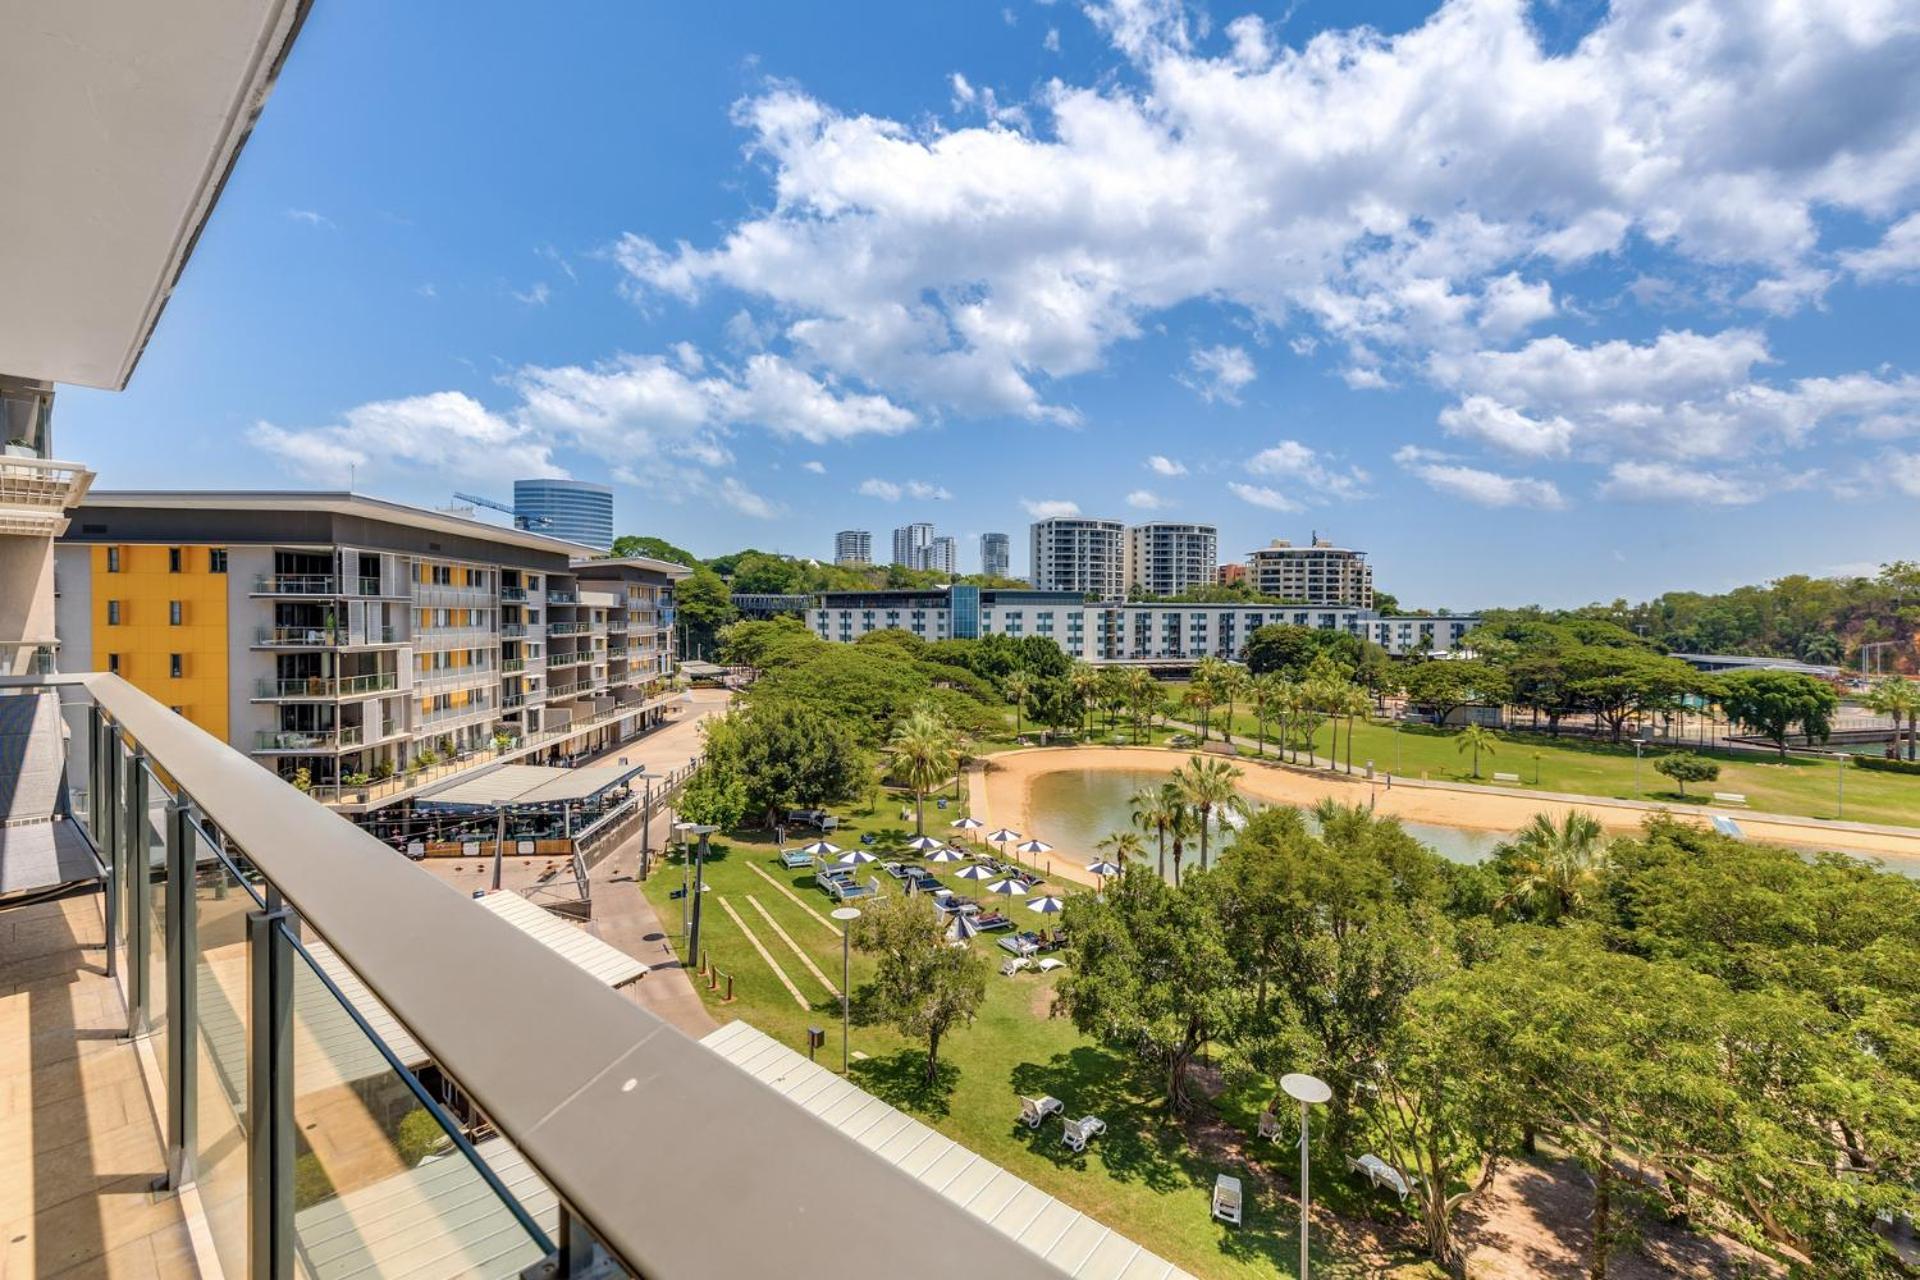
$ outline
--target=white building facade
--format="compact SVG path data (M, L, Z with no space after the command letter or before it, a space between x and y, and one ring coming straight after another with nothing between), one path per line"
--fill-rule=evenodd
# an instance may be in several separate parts
M1037 521L1030 526L1032 581L1035 590L1070 592L1107 599L1124 598L1127 586L1126 527L1119 521L1082 517L1060 517Z
M892 531L891 564L916 569L926 569L934 538L934 527L931 523L917 522Z
M1333 606L1371 609L1374 604L1372 569L1365 561L1365 552L1336 546L1329 541L1315 536L1309 546L1297 547L1287 540L1278 540L1249 554L1247 582L1256 594L1317 606Z
M1262 626L1283 624L1344 631L1377 643L1394 656L1451 652L1480 621L1471 615L1378 617L1369 610L1244 604L1165 604L1087 603L1078 593L957 586L941 589L826 593L816 598L806 617L810 628L824 640L849 643L873 631L900 629L930 641L999 634L1017 638L1036 634L1054 640L1070 657L1095 663L1192 661L1208 656L1241 661L1248 638Z
M1129 588L1157 596L1171 596L1215 583L1218 564L1218 530L1212 525L1177 522L1150 522L1132 527L1128 532L1127 576Z
M866 530L848 530L838 532L835 537L834 563L844 566L864 566L872 563L872 533Z

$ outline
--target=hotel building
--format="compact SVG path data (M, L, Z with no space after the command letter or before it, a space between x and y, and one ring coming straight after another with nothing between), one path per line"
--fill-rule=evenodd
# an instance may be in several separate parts
M807 617L810 628L824 640L848 643L877 630L899 629L928 640L976 638L991 634L1050 637L1072 658L1098 663L1195 661L1208 656L1240 661L1248 638L1263 625L1284 624L1345 631L1376 643L1395 656L1451 651L1479 622L1474 616L1382 617L1358 608L1315 608L1252 604L1130 604L1113 601L1089 603L1077 592L996 589L959 585L941 589L832 592L817 596Z
M514 514L516 527L545 534L550 537L577 543L602 553L611 550L614 536L612 491L609 486L580 480L543 478L514 481Z
M1213 585L1217 574L1218 531L1213 525L1175 522L1149 522L1129 528L1127 574L1129 588L1155 596L1174 596L1193 588Z
M580 560L574 543L346 493L124 492L91 494L56 549L56 608L62 669L112 671L281 776L311 785L314 796L359 811L389 803L467 763L567 757L610 744L660 721L670 678L671 582L686 571L652 559Z
M865 530L849 530L838 532L835 537L834 563L844 566L864 566L872 563L872 533Z
M1372 609L1374 601L1372 570L1365 560L1365 552L1335 546L1330 542L1315 535L1309 546L1297 547L1285 540L1274 540L1269 546L1249 553L1247 581L1256 594L1315 606L1330 606Z
M1037 521L1030 526L1032 581L1035 590L1068 592L1105 599L1123 599L1127 586L1126 526L1117 521L1080 517L1061 517Z
M1006 533L989 532L982 535L980 541L981 571L983 575L1004 578L1010 578L1010 539Z

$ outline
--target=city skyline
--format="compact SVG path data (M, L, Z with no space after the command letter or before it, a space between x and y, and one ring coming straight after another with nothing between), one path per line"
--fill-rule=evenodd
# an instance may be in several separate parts
M1363 4L1271 20L1228 8L1209 24L1174 6L958 7L872 19L888 66L852 59L806 14L750 4L725 30L690 13L589 10L573 25L510 15L474 27L464 58L437 57L445 25L430 12L313 13L261 127L272 140L238 167L126 392L61 391L62 446L97 463L102 487L346 487L430 508L515 478L564 475L614 486L622 533L656 533L706 556L749 545L816 557L837 528L937 520L974 560L979 536L1053 513L1214 523L1225 555L1314 529L1367 549L1438 604L1567 604L1812 574L1864 572L1918 550L1893 513L1920 490L1920 391L1902 323L1920 261L1915 105L1894 22L1867 22L1845 39L1823 13L1685 25L1644 59L1669 9L1460 3ZM546 138L510 202L489 193L488 156ZM1279 114L1343 148L1322 153L1230 122ZM489 69L510 58L523 91L508 108ZM1769 111L1802 125L1755 139L1746 122ZM1013 233L1007 207L1037 210L1044 234ZM1112 220L1079 211L1101 189ZM747 245L808 249L756 259Z

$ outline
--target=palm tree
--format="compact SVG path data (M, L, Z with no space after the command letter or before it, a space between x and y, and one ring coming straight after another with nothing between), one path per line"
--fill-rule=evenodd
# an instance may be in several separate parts
M1473 752L1473 777L1480 777L1480 756L1483 751L1490 757L1497 755L1495 744L1499 741L1498 734L1478 724L1469 724L1456 739L1456 753L1465 752L1470 746Z
M1606 858L1605 833L1597 819L1582 810L1569 810L1557 825L1550 814L1539 812L1502 853L1516 873L1506 894L1498 901L1501 907L1544 905L1548 917L1556 919L1576 912L1584 902L1585 889L1601 872Z
M1088 662L1078 661L1073 663L1068 676L1068 683L1081 710L1083 732L1091 733L1091 718L1099 682L1099 671Z
M1236 698L1246 693L1249 677L1245 668L1222 662L1215 676L1215 686L1225 704L1226 712L1223 722L1223 739L1231 744L1234 707Z
M1022 715L1034 691L1034 684L1030 675L1023 670L1016 670L1007 675L1002 682L1004 694L1014 707L1016 714L1016 740L1022 735Z
M1352 770L1353 733L1355 717L1366 718L1372 709L1373 699L1366 689L1357 684L1351 684L1342 691L1342 706L1347 722L1347 743L1345 759L1345 771L1350 775Z
M924 800L927 794L954 772L958 755L957 734L931 705L923 704L915 707L894 731L888 746L894 755L893 768L896 776L914 792L916 806L916 835L924 834Z
M1144 844L1140 835L1132 831L1113 832L1097 842L1095 847L1107 855L1114 862L1124 867L1131 865L1131 860L1145 857Z
M1234 784L1245 775L1242 769L1221 760L1208 760L1196 755L1190 758L1186 767L1175 774L1175 782L1187 806L1195 816L1201 845L1201 869L1206 870L1209 864L1208 831L1217 818L1223 821L1228 813L1246 814L1247 806Z
M1159 685L1150 672L1143 668L1135 668L1126 673L1126 701L1135 732L1135 742L1140 740L1143 724L1160 697Z
M1170 838L1173 868L1173 884L1177 888L1181 883L1184 842L1195 833L1195 815L1177 783L1169 782L1162 785L1162 803L1167 807L1169 814L1168 834Z
M1895 726L1896 746L1900 723L1903 717L1907 720L1907 759L1915 759L1916 730L1920 728L1920 686L1900 676L1890 676L1876 683L1863 700L1864 705L1877 713L1890 716Z
M1205 665L1213 659L1204 659L1195 670L1187 692L1183 696L1182 701L1189 709L1198 713L1199 720L1200 740L1203 744L1208 738L1211 708L1219 702L1218 682Z
M1145 786L1136 791L1130 800L1133 825L1155 835L1158 852L1158 873L1164 880L1166 872L1167 839L1176 822L1176 816L1168 802L1165 787Z
M1267 672L1248 678L1248 697L1250 706L1256 718L1259 754L1264 757L1267 726L1272 715L1281 705L1283 678L1276 672Z

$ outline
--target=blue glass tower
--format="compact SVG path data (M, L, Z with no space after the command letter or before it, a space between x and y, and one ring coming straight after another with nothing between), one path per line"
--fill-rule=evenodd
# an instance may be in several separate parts
M608 486L581 481L562 479L533 479L514 481L514 514L516 526L557 538L573 541L603 552L610 550L613 542L612 493Z

